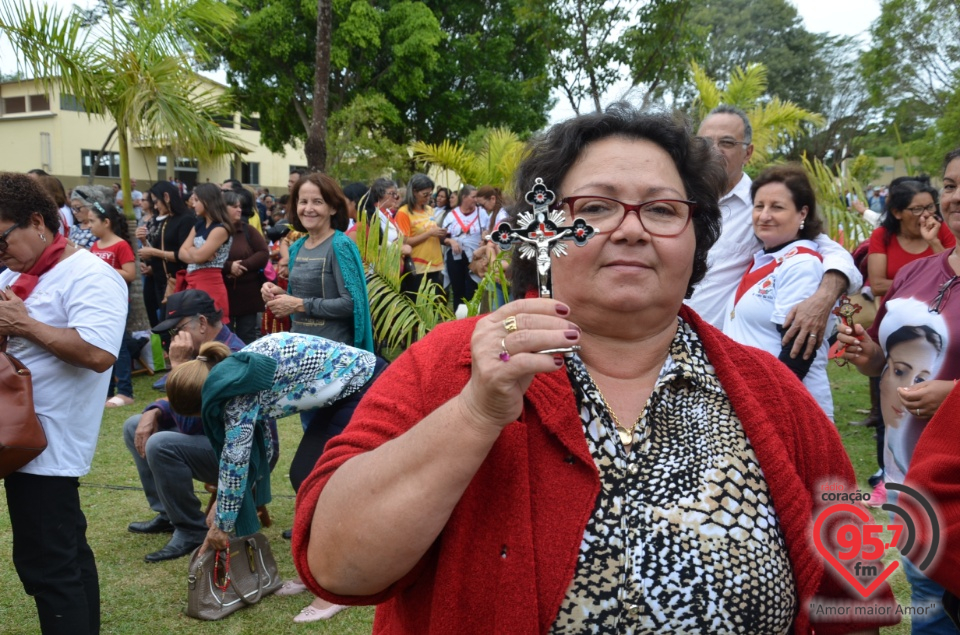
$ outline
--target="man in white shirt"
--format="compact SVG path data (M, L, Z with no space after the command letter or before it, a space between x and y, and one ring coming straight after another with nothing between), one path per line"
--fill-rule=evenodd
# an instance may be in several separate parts
M751 178L742 171L753 154L752 129L745 113L735 107L720 105L711 111L701 124L697 135L712 140L725 161L728 191L719 200L722 216L722 234L708 254L708 271L686 303L707 321L718 328L722 327L725 308L761 244L754 235L752 221ZM797 336L792 352L794 357L803 352L805 359L814 353L825 335L833 306L842 293L856 294L862 283L862 277L854 265L852 256L842 247L822 233L816 240L825 271L820 287L815 294L792 309L785 320L784 344Z

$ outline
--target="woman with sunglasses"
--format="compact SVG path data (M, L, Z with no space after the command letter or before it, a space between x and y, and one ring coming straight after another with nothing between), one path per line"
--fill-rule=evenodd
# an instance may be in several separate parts
M887 335L900 326L920 327L942 325L936 328L941 350L942 364L928 377L918 377L911 386L897 387L893 404L882 403L883 409L893 409L902 414L895 428L885 419L884 481L903 484L905 468L909 468L914 449L930 418L936 414L960 377L960 255L955 246L932 256L915 260L899 269L885 297L885 301L870 329L866 332L861 325L840 328L838 340L846 346L843 357L853 364L864 374L871 377L910 373L916 370L898 365L890 350L885 350ZM904 569L912 587L913 606L933 604L938 608L913 617L913 633L950 632L951 625L940 604L943 589L928 579L905 558ZM946 154L940 201L944 224L956 241L960 234L960 148ZM894 302L901 299L914 300L910 302Z

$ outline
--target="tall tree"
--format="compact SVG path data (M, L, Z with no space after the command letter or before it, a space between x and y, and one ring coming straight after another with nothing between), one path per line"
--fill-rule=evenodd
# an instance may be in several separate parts
M575 113L580 114L584 107L597 111L603 110L602 97L617 83L628 77L632 87L642 87L644 104L660 93L666 84L675 83L684 75L687 61L697 49L693 31L686 19L693 0L525 0L520 16L536 28L537 38L549 51L551 83L566 99Z
M404 145L414 138L438 142L448 137L463 137L479 125L508 125L523 132L543 126L550 103L542 46L528 42L530 31L516 24L513 7L521 0L424 0L336 0L332 5L328 111L332 123L337 112L350 106L360 95L366 101L356 109L364 112L367 103L377 102L378 121L374 125L377 134ZM314 5L293 0L237 0L238 25L219 53L228 65L228 78L246 114L260 113L262 142L273 150L306 139L311 123L315 96L317 17Z
M824 106L823 90L829 83L827 64L821 57L820 52L827 37L807 31L795 7L786 0L701 0L691 12L689 20L701 31L705 39L704 53L696 59L711 77L729 77L736 67L744 68L753 63L762 63L767 67L768 92L812 111L821 111Z
M327 149L327 121L329 90L329 77L331 62L331 47L332 11L331 0L318 0L316 28L315 65L313 85L312 115L305 145L305 153L310 171L322 171L326 169Z
M208 59L208 43L226 36L234 14L217 0L140 0L123 10L111 0L102 0L103 15L94 20L78 10L65 14L58 8L12 0L0 0L0 31L8 36L19 54L23 71L76 98L91 115L108 115L116 121L125 214L132 217L129 170L129 143L135 139L178 154L206 159L238 151L238 142L215 123L216 119L232 112L230 104L215 93L191 70L193 61Z

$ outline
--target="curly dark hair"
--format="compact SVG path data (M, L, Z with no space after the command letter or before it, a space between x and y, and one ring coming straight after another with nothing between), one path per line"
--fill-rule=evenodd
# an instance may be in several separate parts
M0 219L25 227L35 213L41 215L45 226L55 234L60 230L60 218L58 209L54 200L39 182L26 174L6 172L0 172Z
M563 194L557 189L589 144L611 137L648 140L659 146L670 155L680 175L688 198L697 204L692 220L696 239L693 271L684 296L689 299L695 286L707 272L707 253L720 236L721 216L718 201L726 189L726 174L721 162L709 141L694 136L689 120L681 113L644 112L625 102L611 104L604 112L586 114L552 126L547 132L531 140L526 157L517 170L514 181L515 203L509 210L513 219L527 207L523 195L532 188L536 178L542 178L561 200ZM530 290L536 288L536 270L534 261L519 258L519 254L514 250L511 267L514 297L523 297Z
M817 215L816 199L813 187L803 167L797 164L785 164L767 168L754 180L751 186L751 199L755 198L756 192L765 185L772 183L781 183L790 191L793 202L799 212L804 206L809 210L803 222L803 228L799 230L798 235L802 239L814 240L822 231L822 219Z

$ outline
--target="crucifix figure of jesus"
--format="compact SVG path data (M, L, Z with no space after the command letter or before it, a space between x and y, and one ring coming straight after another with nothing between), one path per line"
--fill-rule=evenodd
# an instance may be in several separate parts
M550 271L551 267L551 253L559 257L565 255L567 251L564 241L572 241L578 246L583 246L595 233L595 229L581 219L575 219L570 226L563 226L566 217L561 209L550 209L556 199L554 193L545 186L541 178L536 178L534 187L526 194L525 199L534 209L518 214L518 227L514 227L506 222L501 223L489 238L505 250L511 249L514 244L519 244L519 254L521 258L536 259L538 278L539 297L552 298Z

